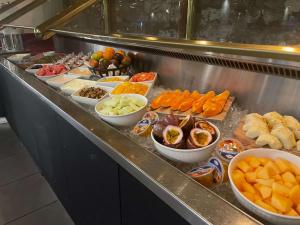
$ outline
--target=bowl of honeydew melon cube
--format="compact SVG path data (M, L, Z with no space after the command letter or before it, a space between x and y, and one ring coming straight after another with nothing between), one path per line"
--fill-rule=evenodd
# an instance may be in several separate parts
M230 182L234 195L243 206L258 216L273 224L284 225L300 225L300 157L287 152L273 149L259 148L261 149L252 149L240 153L231 160L229 165L228 172Z
M146 111L146 106L148 102L147 98L141 95L137 94L122 94L118 95L112 95L102 100L96 104L95 109L96 113L105 121L115 126L122 127L126 127L134 125L142 118Z

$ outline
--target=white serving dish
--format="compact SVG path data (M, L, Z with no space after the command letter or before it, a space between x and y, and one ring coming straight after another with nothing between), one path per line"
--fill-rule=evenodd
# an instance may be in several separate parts
M13 62L17 63L29 58L31 55L30 53L23 53L21 54L15 54L7 58L8 60Z
M138 121L142 118L146 111L146 107L148 103L148 102L147 98L141 95L135 94L123 94L121 95L137 98L143 100L145 104L146 105L139 110L135 112L125 115L110 116L101 114L97 111L97 107L105 102L105 101L110 100L111 96L103 99L99 102L96 104L95 109L96 113L105 121L111 124L112 125L120 127L127 127L135 125Z
M52 78L47 79L46 82L49 85L56 88L59 88L65 84L77 78L75 77L71 77L67 76L64 74L65 75L57 76L56 76ZM66 79L63 81L61 81L61 79Z
M148 95L150 92L153 85L152 83L142 82L130 82L132 83L136 83L143 84L149 87L148 88L148 89L144 95L144 96L148 96ZM118 86L122 84L121 82L120 84L119 84L113 88L113 90L117 88Z
M285 159L298 166L300 166L300 157L297 156L284 151L262 148L254 149L244 151L240 153L231 160L229 165L228 172L230 182L233 192L235 196L242 205L253 213L262 218L274 224L281 225L300 225L300 217L292 216L287 216L278 214L268 211L261 207L253 203L241 194L240 192L233 182L232 177L232 171L236 166L237 162L248 156L265 157L273 159L277 158L281 158Z
M154 73L155 75L154 79L149 81L135 82L133 83L149 83L154 84L156 81L158 76L157 73ZM131 77L129 81L132 82L134 81L131 81Z
M96 85L96 83L97 82L88 80L80 79L73 79L73 80L60 87L61 91L62 91L67 94L71 94L84 87L84 86L91 85Z
M91 87L100 88L106 91L107 92L104 96L99 99L96 99L85 97L80 96L79 93L83 88L81 88L81 89L73 93L71 96L74 100L80 103L94 106L100 101L104 98L108 96L109 96L109 94L112 90L112 88L110 87L101 86L97 85L88 85L84 87L85 88Z
M25 69L25 71L30 73L34 74L40 69L33 69L31 68L37 65L43 65L41 66L46 65L50 65L48 64L35 64L33 65L32 65L29 67Z
M217 137L215 141L207 146L201 148L193 149L177 149L166 146L160 143L154 138L153 131L151 133L151 137L155 147L159 153L168 158L174 161L181 162L189 163L193 163L197 162L204 161L210 158L213 151L214 151L217 144L220 138L220 132L218 128L213 124L209 122L208 123L212 126L213 126L216 131L217 135Z
M117 77L122 79L124 81L119 81L105 82L100 80L104 80L106 78L108 77L106 77L102 78L97 81L96 81L99 85L104 86L115 87L121 83L125 81L128 81L129 80L129 76L125 76L126 75L122 76L111 76L113 77Z
M88 68L85 66L80 66L82 67L78 67L71 70L65 75L70 76L74 76L83 78L88 79L92 74ZM78 73L73 72L76 70L85 71L86 71L90 72L90 75L85 75Z

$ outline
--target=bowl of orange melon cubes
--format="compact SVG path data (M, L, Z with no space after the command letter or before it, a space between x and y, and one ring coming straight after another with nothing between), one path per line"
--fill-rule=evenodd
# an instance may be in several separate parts
M242 152L233 158L229 164L228 173L231 186L235 196L242 205L258 216L274 224L287 225L300 225L300 157L286 152L272 149L261 148L259 149L253 149Z

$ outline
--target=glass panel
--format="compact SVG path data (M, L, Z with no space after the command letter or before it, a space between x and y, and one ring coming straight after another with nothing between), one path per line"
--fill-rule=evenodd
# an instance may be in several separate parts
M112 33L122 33L154 35L163 37L167 37L178 38L184 36L185 30L186 18L187 0L167 0L163 1L159 0L112 0L112 5L110 5L110 14Z
M105 28L104 23L104 11L103 2L101 1L97 1L97 2L88 8L72 19L73 20L62 28L64 30L78 32L83 33L96 34L100 34L104 33Z
M195 3L194 28L193 39L201 39L213 41L260 44L285 45L292 45L300 43L300 0L240 0L196 0Z

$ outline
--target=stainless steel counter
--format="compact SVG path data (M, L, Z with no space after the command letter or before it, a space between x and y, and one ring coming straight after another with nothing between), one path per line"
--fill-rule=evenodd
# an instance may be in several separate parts
M148 151L124 135L89 112L85 110L55 90L28 73L11 63L5 59L1 59L0 63L9 73L13 77L34 93L67 121L70 123L120 165L139 181L147 187L186 220L191 224L229 224L233 225L244 224L262 224L256 220L229 203L211 191L201 186L169 163L153 153Z

